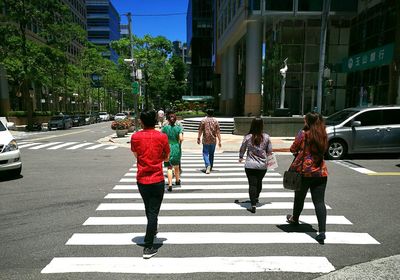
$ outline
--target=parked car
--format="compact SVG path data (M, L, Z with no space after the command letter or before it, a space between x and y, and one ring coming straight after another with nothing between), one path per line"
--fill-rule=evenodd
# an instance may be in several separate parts
M71 128L73 124L71 117L68 115L58 115L51 117L51 118L48 124L48 128L49 130L56 129L64 129Z
M114 118L114 120L119 121L117 120L122 120L127 119L127 115L123 113L117 113Z
M72 116L73 126L78 126L85 125L85 118L81 115L77 114L79 115L74 115L73 118Z
M6 118L1 117L0 124L0 168L1 176L5 174L6 175L19 176L22 169L22 165L20 152L16 141L8 129L13 124L7 122Z
M99 114L101 121L109 121L110 119L110 115L106 112L99 112Z
M327 130L329 145L327 155L328 159L343 159L347 154L366 153L391 153L400 154L400 106L374 106L376 107L358 108L349 108L338 112L330 116L326 119Z

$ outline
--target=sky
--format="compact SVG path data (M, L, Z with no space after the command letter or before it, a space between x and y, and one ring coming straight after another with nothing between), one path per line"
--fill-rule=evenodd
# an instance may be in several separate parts
M139 37L143 37L144 35L149 34L154 37L160 35L164 36L171 41L177 40L182 42L186 42L186 15L188 4L188 0L111 0L111 1L121 16L121 23L127 23L127 17L123 15L128 12L132 12L132 28L133 34ZM179 13L179 15L158 16L147 16L150 15L155 15L176 14Z

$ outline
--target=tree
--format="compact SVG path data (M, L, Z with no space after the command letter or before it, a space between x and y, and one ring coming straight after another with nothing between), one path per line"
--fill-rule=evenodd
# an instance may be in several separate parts
M11 76L11 80L21 93L24 100L27 111L28 121L28 126L32 125L33 107L32 99L29 93L29 89L34 82L51 82L55 84L54 78L60 75L54 76L54 72L49 73L49 67L53 66L53 69L62 69L65 77L67 69L66 50L68 46L73 38L81 37L83 33L78 31L79 28L72 23L69 8L61 2L56 0L0 0L0 8L5 7L6 14L0 18L1 24L0 60L5 66L8 72ZM37 28L37 34L40 36L34 40L29 39L27 30L28 26L33 26Z

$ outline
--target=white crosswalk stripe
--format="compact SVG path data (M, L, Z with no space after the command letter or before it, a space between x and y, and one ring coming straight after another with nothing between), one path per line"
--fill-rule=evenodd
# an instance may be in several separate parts
M246 202L247 203L189 203L163 203L161 206L161 211L176 210L243 210L243 207L247 207L251 204ZM103 203L95 210L102 211L110 211L115 210L122 211L120 210L128 211L137 210L144 211L144 207L143 203ZM272 209L292 209L293 203L291 202L272 202L270 203L261 204L257 208L261 210ZM304 209L314 209L314 205L310 202L304 202ZM331 209L330 206L326 205L327 210Z
M108 150L113 150L118 148L120 147L115 145L99 144L87 142L82 143L74 142L51 142L47 143L31 142L24 141L23 143L18 146L21 150L26 148L32 150L46 149L49 150L59 150L63 148L65 148L65 150L74 150L82 148L82 149L91 150L101 149Z
M242 184L219 185L218 184L200 185L199 184L193 185L188 184L190 185L182 184L179 189L184 190L216 190L243 189L248 190L248 185ZM125 184L123 185L115 185L113 189L116 190L137 190L138 188L136 184ZM263 185L263 189L283 189L283 185L278 183L279 184L274 184L270 183L272 184L265 184ZM174 188L176 187L175 185Z
M297 243L318 243L315 239L315 233L304 233L292 232L290 233L274 232L187 232L165 232L159 233L155 241L156 244L247 244L250 239L252 244L277 244L282 243L286 244ZM144 244L144 237L145 233L79 233L74 235L67 241L66 245L125 245ZM326 244L378 244L378 242L367 233L331 232Z
M110 273L154 274L173 274L209 272L220 273L225 272L229 273L236 272L291 272L314 273L327 273L335 270L331 263L325 257L285 256L267 256L263 257L203 257L181 258L155 258L150 261L132 257L73 257L55 258L40 272L45 273L97 272Z
M203 174L204 163L200 154L185 154L182 159L183 174L180 186L173 186L173 191L165 193L158 220L161 229L154 242L163 245L185 245L194 250L199 245L215 244L221 247L229 248L228 252L232 252L232 244L239 246L258 244L265 246L279 246L283 244L305 244L302 246L320 246L315 239L316 232L296 232L276 231L276 226L285 224L287 213L292 213L294 193L283 189L281 174L269 170L265 176L256 215L250 214L245 210L249 205L248 183L243 163L238 163L236 153L217 154L212 174ZM41 273L84 273L91 272L145 274L171 274L191 273L274 272L327 273L336 269L325 256L308 256L314 250L305 250L302 256L285 255L279 256L242 256L240 251L233 251L230 255L210 256L206 255L187 257L171 258L156 257L149 261L144 260L140 257L121 256L117 257L105 256L94 257L70 256L60 258L56 257L43 269ZM136 166L133 165L111 192L105 195L105 202L100 204L95 211L99 216L88 217L83 224L85 229L84 233L74 233L65 244L69 246L113 246L111 250L117 250L121 247L143 245L145 232L140 231L136 232L118 232L119 228L125 226L144 229L147 222L144 212L144 205L136 184ZM327 205L327 225L340 230L327 232L326 246L333 245L374 246L381 244L366 232L352 232L352 222L344 216L334 214L335 210ZM305 212L300 217L301 226L317 227L318 223L313 204L308 193L304 205ZM263 226L263 231L251 231L250 226ZM207 231L196 231L196 225L206 227ZM174 226L172 231L162 231L164 226ZM162 252L167 251L169 247L161 248ZM188 233L187 226L194 227ZM98 227L105 227L100 232ZM185 227L185 232L179 229ZM234 204L234 200L241 201Z

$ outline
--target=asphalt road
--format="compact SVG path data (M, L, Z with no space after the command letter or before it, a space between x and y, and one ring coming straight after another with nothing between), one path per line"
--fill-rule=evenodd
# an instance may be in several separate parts
M21 148L23 165L22 178L0 180L0 279L160 279L160 274L90 273L45 274L40 272L55 258L66 257L124 257L141 258L142 248L137 244L121 245L74 246L65 244L75 233L121 233L144 232L145 225L99 225L83 226L89 217L143 217L143 211L96 211L98 206L106 201L105 196L111 193L129 192L112 190L133 164L133 157L127 148L108 149L107 145L92 149L98 139L111 134L109 122L62 131L54 131L46 133L31 134L20 140L22 148L24 143L37 142L48 147L39 149ZM326 257L335 269L393 255L400 254L400 228L397 222L398 202L400 195L399 176L389 175L382 172L399 172L399 158L366 156L352 158L343 162L328 162L329 176L325 203L331 207L327 214L343 216L353 224L333 224L327 226L327 232L342 232L367 233L380 244L317 244L287 243L255 244L250 241L245 244L162 244L157 256L149 261L165 258L176 258L178 267L180 260L184 266L185 258L196 257L203 258L221 256L233 257L278 256L309 256ZM281 224L234 224L219 225L203 224L160 224L160 236L165 232L270 232L279 233L295 231L312 233L317 228L315 224L305 224L295 229L288 226L283 219ZM247 273L206 273L188 274L163 274L161 279L241 279L245 278L278 279L314 279L322 273L271 272ZM291 213L289 209L258 210L255 215L244 210L240 211L220 210L175 210L162 212L161 216L247 216L280 215ZM278 155L279 167L275 172L282 174L292 159L290 155ZM175 193L201 194L212 192L208 190L184 190L184 186ZM376 171L380 175L368 175L355 171L356 166ZM226 203L232 199L212 198L195 202ZM141 203L141 198L111 200L116 203ZM247 193L246 189L236 190L216 190L212 193ZM288 201L288 198L264 198L264 203ZM163 203L190 203L191 200L165 199ZM54 150L48 149L67 142L77 142ZM302 215L314 215L314 209L305 209ZM83 143L87 144L77 149L67 149Z

